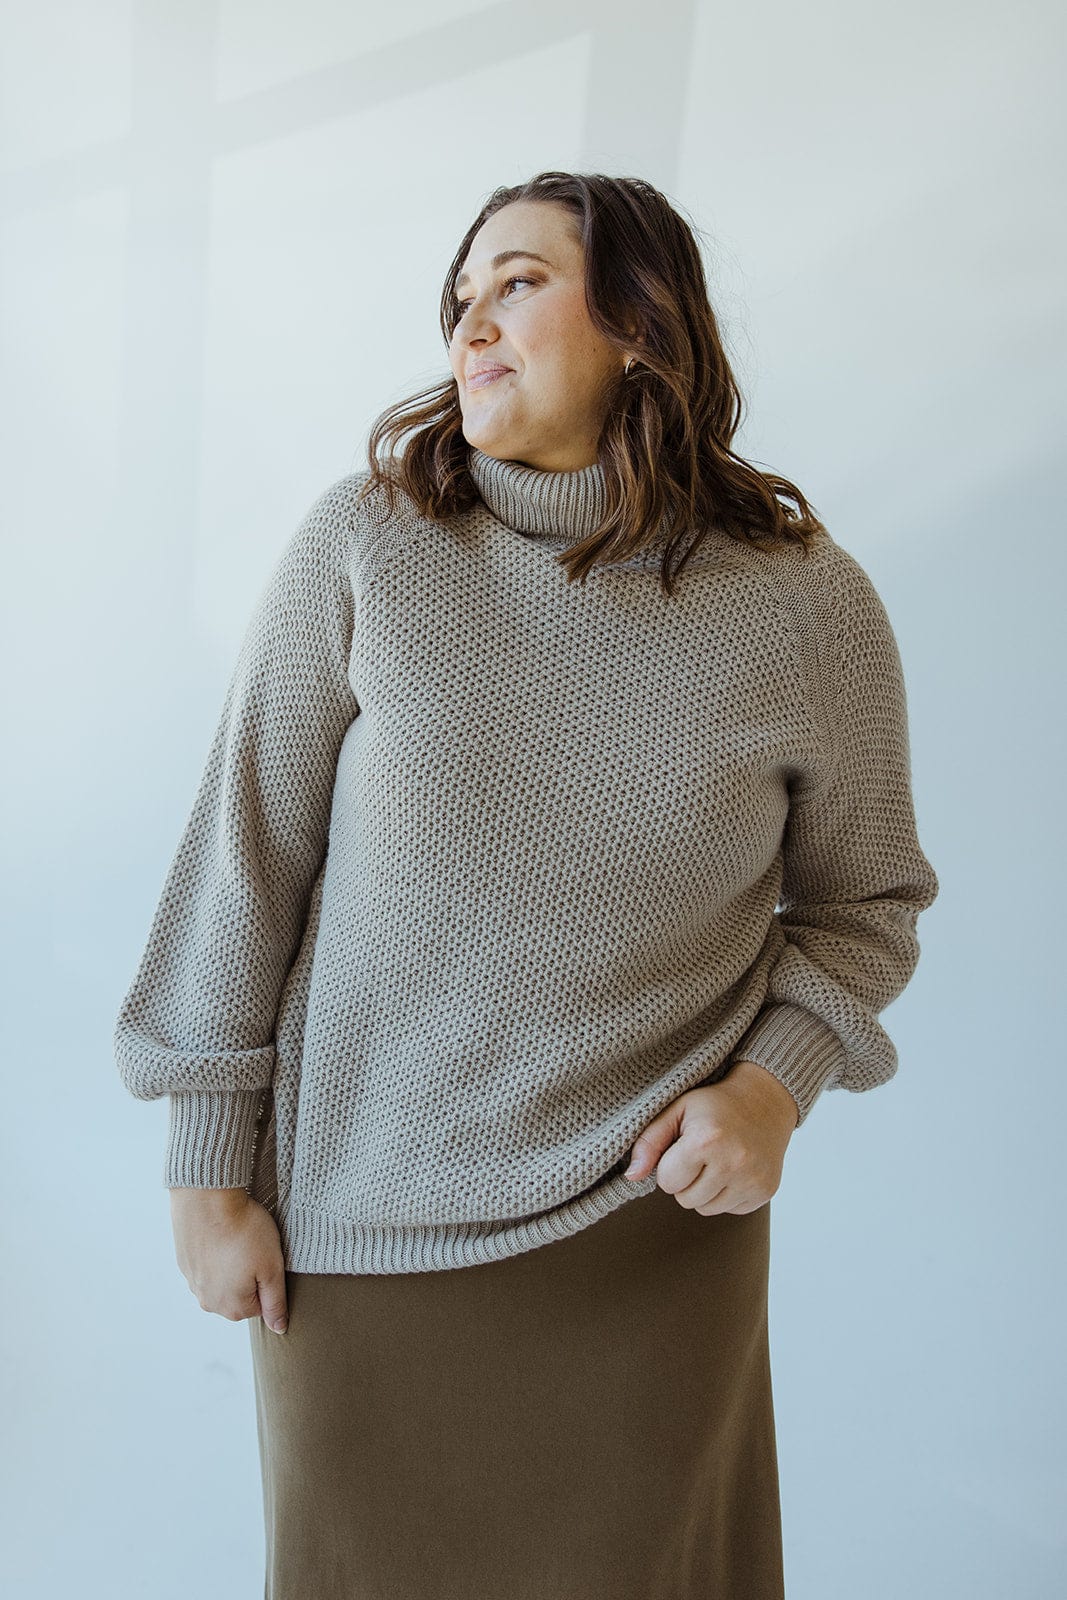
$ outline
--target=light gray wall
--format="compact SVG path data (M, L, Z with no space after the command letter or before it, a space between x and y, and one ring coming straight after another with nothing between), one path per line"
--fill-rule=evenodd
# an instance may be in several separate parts
M750 408L739 450L795 480L877 583L896 627L909 687L915 792L921 839L942 880L915 980L885 1017L901 1058L896 1080L870 1095L827 1094L791 1145L773 1212L772 1336L789 1600L1044 1599L1064 1584L1063 1182L1062 885L1062 474L1052 456L1063 422L1062 28L1052 3L678 3L415 3L10 0L3 8L0 133L3 587L5 984L4 1564L18 1596L256 1600L262 1593L262 1525L247 1328L202 1313L175 1265L161 1165L166 1108L129 1099L110 1060L110 1031L194 791L239 636L270 563L317 492L364 461L364 434L378 410L447 370L436 319L440 279L462 233L492 187L549 167L639 174L660 185L707 234L710 285Z

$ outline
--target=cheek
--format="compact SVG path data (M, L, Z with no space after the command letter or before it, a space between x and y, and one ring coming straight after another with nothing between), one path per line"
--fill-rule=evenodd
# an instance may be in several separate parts
M571 294L543 296L530 310L531 314L524 330L524 335L529 349L560 368L582 368L597 348L596 336L584 308L584 300Z
M564 384L573 395L585 394L595 389L602 379L605 365L603 347L586 324L555 322L547 320L532 333L527 346L534 367L555 385Z

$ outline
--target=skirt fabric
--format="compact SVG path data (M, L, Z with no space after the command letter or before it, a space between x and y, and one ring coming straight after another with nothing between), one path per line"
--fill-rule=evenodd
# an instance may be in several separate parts
M779 1489L768 1340L769 1203L745 1215L701 1216L657 1187L576 1233L509 1258L462 1268L387 1275L286 1274L290 1325L282 1336L249 1319L266 1532L266 1600L777 1600L784 1596Z

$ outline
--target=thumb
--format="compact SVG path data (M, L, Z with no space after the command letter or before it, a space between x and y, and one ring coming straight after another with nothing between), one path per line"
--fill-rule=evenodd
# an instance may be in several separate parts
M283 1271L257 1280L258 1297L263 1320L270 1329L279 1333L285 1333L288 1321L285 1279Z
M679 1134L683 1108L675 1101L649 1123L634 1143L631 1154L631 1161L623 1176L635 1180L643 1179L652 1171L667 1148L671 1145Z

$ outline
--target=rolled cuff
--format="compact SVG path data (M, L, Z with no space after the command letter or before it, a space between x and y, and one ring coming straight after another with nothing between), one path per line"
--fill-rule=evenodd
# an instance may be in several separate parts
M248 1187L251 1177L257 1117L263 1090L246 1091L203 1091L172 1093L169 1097L170 1112L163 1181L165 1187L224 1188Z
M787 1003L775 1003L763 1008L731 1054L731 1061L751 1060L767 1069L788 1088L798 1105L798 1126L805 1121L816 1100L843 1063L845 1052L841 1039L826 1023L805 1008Z

